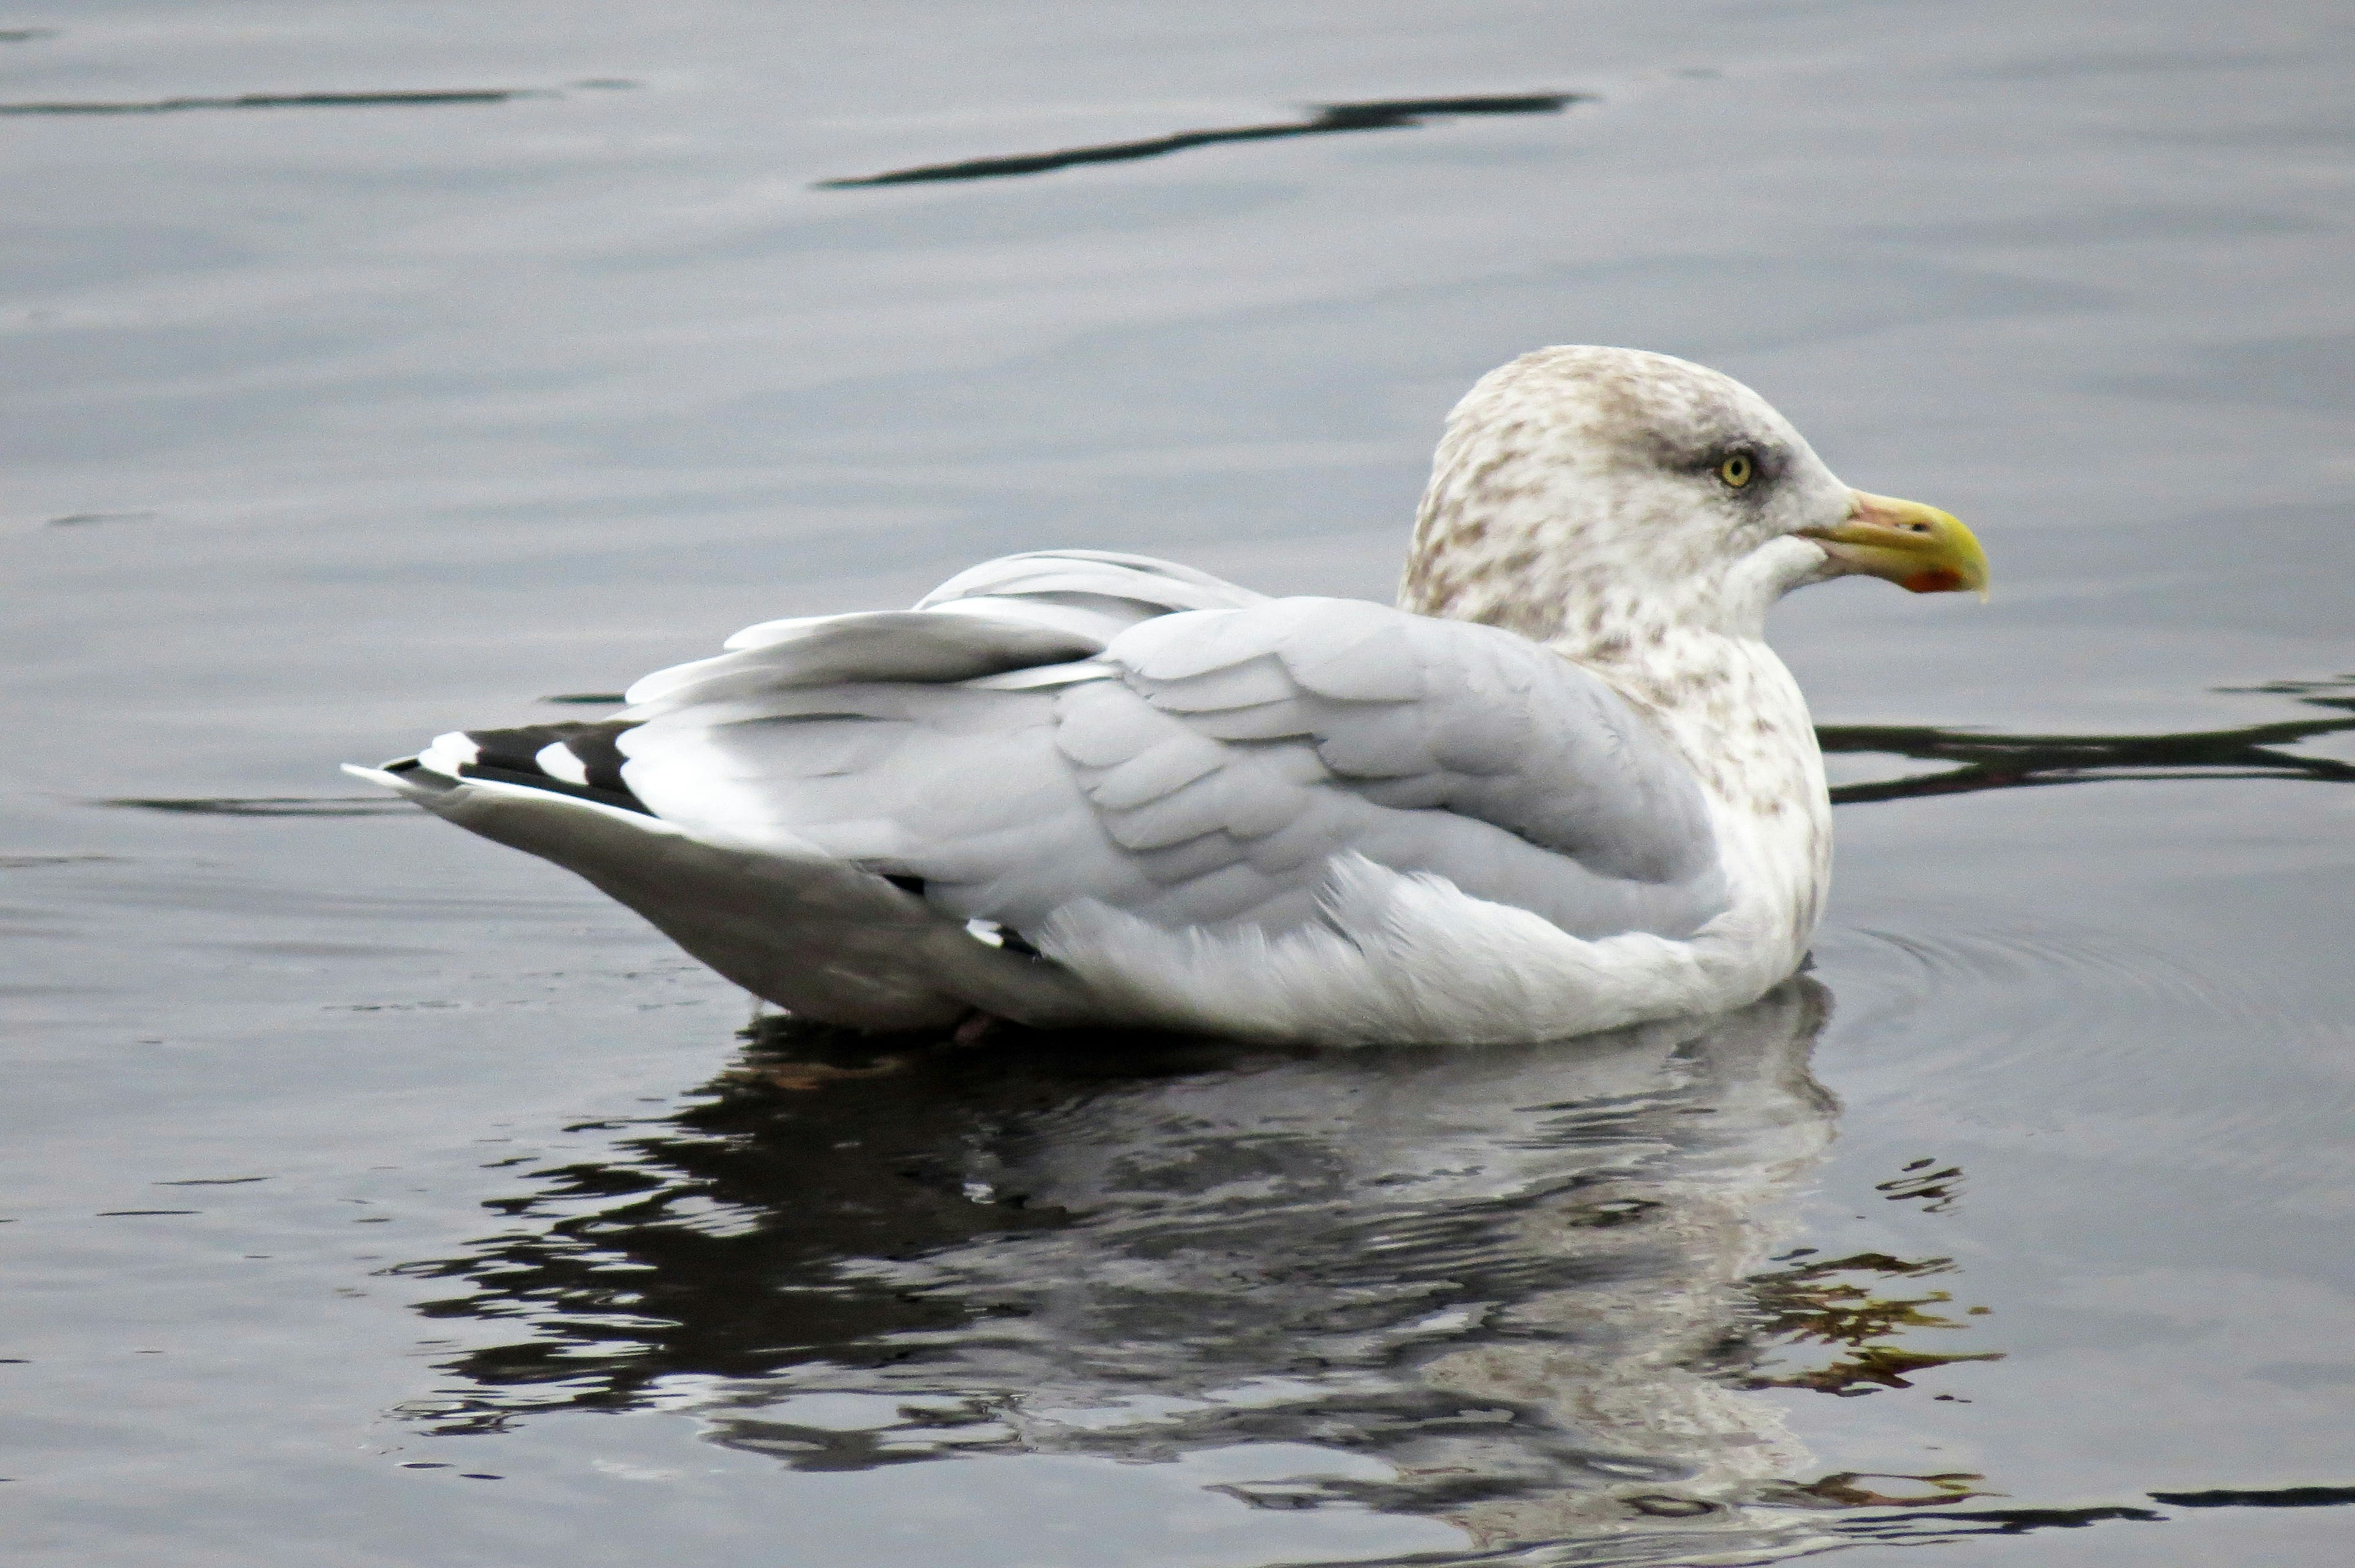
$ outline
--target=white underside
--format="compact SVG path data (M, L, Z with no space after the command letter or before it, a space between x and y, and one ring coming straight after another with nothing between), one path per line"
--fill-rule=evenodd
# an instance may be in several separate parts
M1079 976L1115 1020L1248 1037L1336 1043L1491 1043L1562 1039L1657 1019L1722 1010L1753 1000L1789 973L1792 965L1754 940L1739 911L1721 916L1688 941L1635 933L1591 942L1566 933L1535 913L1469 897L1440 876L1399 874L1354 853L1335 860L1322 901L1327 923L1270 936L1257 931L1166 930L1104 905L1081 901L1060 911L1035 942L1041 951Z

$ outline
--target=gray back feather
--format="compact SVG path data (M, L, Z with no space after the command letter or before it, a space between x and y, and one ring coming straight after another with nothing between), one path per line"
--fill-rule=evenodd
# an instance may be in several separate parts
M1725 891L1701 795L1687 765L1636 711L1593 673L1512 634L1347 600L1264 598L1195 571L1138 557L1073 551L1008 557L965 571L908 612L772 623L731 638L732 654L654 675L632 689L624 776L655 812L712 841L843 859L923 882L925 898L947 913L1035 930L1059 909L1088 898L1167 926L1249 924L1276 932L1319 918L1319 894L1335 858L1355 852L1398 871L1439 874L1474 896L1529 910L1578 935L1688 934L1723 907ZM1033 672L1030 689L1004 689L1015 671Z

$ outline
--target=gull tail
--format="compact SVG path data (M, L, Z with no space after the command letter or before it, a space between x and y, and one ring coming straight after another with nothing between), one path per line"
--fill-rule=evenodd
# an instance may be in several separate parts
M740 987L801 1017L878 1031L951 1028L976 1011L1046 1026L1070 1021L1084 1012L1082 988L1071 976L1016 946L985 940L892 880L814 849L804 855L744 850L703 842L650 813L621 780L613 740L626 722L451 732L420 753L372 767L344 763L344 772L394 791L457 827L562 866L640 914L692 955Z

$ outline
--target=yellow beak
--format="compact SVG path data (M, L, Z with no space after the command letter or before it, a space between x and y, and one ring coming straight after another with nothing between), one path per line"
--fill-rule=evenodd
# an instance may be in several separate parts
M1798 529L1801 535L1822 543L1828 555L1849 571L1888 579L1915 593L1970 590L1986 598L1989 568L1984 550L1970 530L1950 513L1915 502L1853 491L1850 516L1836 528Z

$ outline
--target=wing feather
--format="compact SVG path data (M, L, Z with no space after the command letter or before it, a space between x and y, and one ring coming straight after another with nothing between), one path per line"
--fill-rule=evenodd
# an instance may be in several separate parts
M1195 569L1153 558L1119 552L1071 549L1019 553L986 561L949 580L918 603L919 610L932 610L959 599L1015 596L1077 596L1135 607L1156 614L1177 611L1242 606L1264 603L1266 597Z
M1144 558L1072 551L1006 558L952 579L913 612L764 624L738 636L735 652L651 677L634 689L620 746L629 785L655 813L718 843L794 842L923 884L925 900L946 912L1036 931L1060 910L1091 900L1159 924L1251 923L1273 931L1319 919L1317 900L1337 858L1357 853L1400 872L1434 872L1476 896L1531 911L1578 934L1687 933L1721 908L1723 890L1697 785L1673 749L1594 674L1513 635L1346 600L1271 600Z
M1106 769L1090 782L1085 791L1092 802L1107 813L1131 811L1141 806L1167 805L1174 796L1227 765L1228 751L1210 738L1179 727L1178 732L1163 738L1140 753Z

